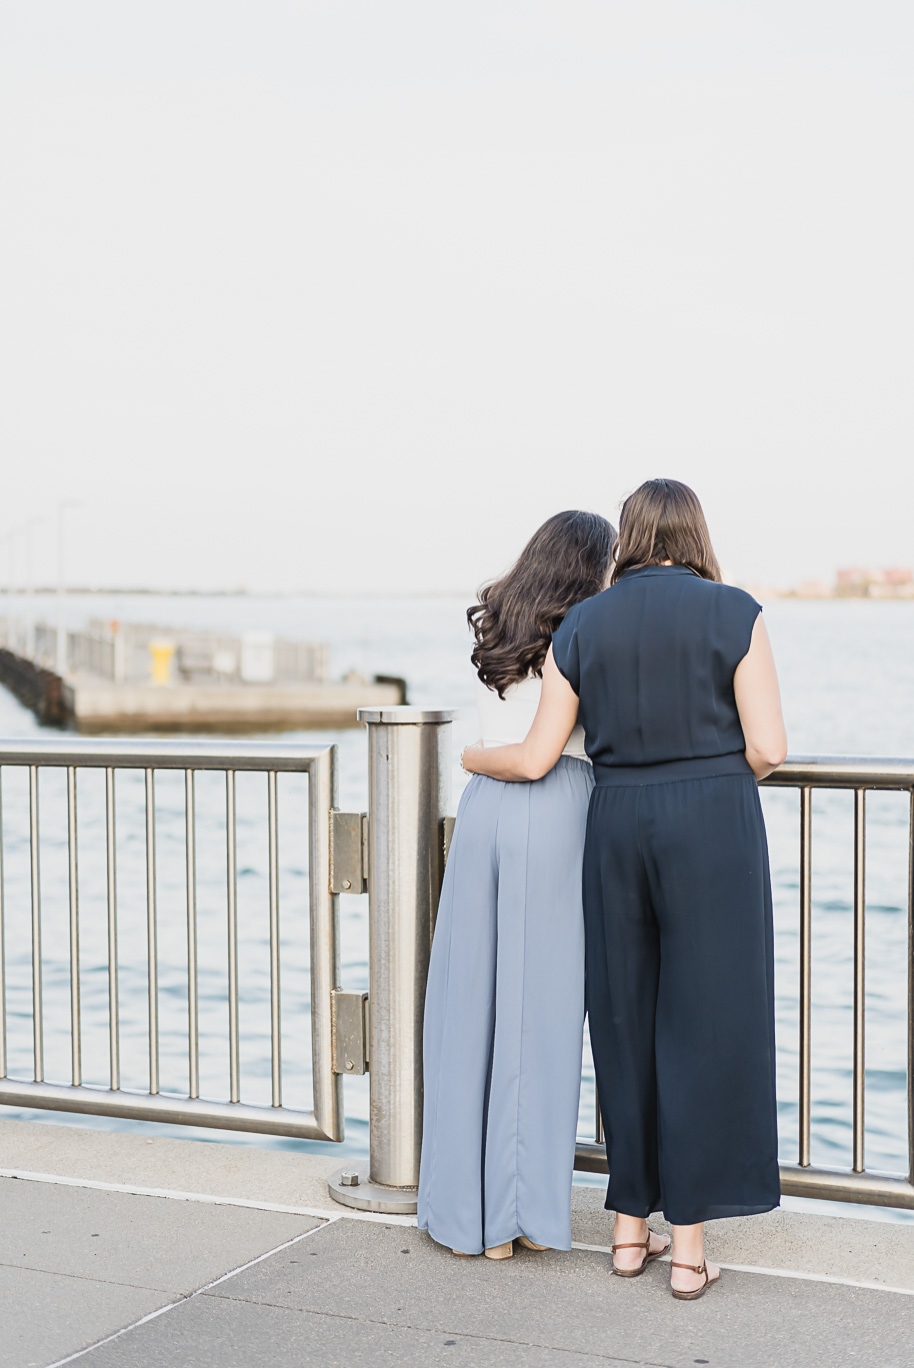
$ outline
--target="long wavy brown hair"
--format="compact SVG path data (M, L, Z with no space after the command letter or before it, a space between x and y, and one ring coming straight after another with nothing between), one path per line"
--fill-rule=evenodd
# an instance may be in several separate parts
M720 582L721 574L702 508L697 496L689 486L672 479L653 479L644 483L626 499L621 510L619 532L614 551L612 583L616 583L627 570L669 562L689 567L704 579Z
M594 513L572 510L553 515L534 533L515 563L503 576L479 590L478 601L466 611L476 641L470 657L481 681L503 698L507 688L532 673L540 677L553 634L572 606L604 590L616 531L606 519Z

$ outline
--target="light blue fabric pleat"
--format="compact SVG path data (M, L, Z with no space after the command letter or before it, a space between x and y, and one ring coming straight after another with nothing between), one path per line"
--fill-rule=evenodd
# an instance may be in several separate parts
M440 1243L471 1254L525 1235L534 1242L561 1249L570 1248L570 1196L580 1083L584 1003L584 955L581 872L586 815L593 779L587 763L565 756L549 774L535 783L506 784L476 775L461 799L445 876L431 956L425 1012L424 1059L424 1127L417 1222Z

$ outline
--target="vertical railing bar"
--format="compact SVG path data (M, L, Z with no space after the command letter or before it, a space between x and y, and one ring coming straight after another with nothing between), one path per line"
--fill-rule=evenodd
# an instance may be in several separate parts
M117 911L115 827L115 770L109 765L106 769L106 836L107 858L108 976L109 998L109 1065L111 1090L117 1091L120 1087L118 975L117 952Z
M909 1180L914 1184L914 788L910 794L909 817L908 890L907 929L908 967L907 983L908 995L907 1016L907 1092L909 1171Z
M0 768L0 1078L6 1078L7 1072L6 1027L6 979L5 956L5 911L4 888L3 846L2 795L2 768Z
M280 964L279 921L277 791L277 772L271 769L268 773L268 815L270 953L271 1009L272 1106L279 1108L282 1104L281 1069Z
M43 1010L42 987L39 833L38 766L33 764L29 766L30 812L31 935L34 1082L42 1082L44 1061L43 1044Z
M145 771L146 855L147 887L146 891L147 913L147 970L148 994L149 1094L158 1095L159 1085L158 967L157 959L156 855L155 806L155 770L148 766Z
M81 1025L78 896L77 799L76 782L76 768L68 765L67 772L69 917L70 998L71 1014L71 1080L74 1087L81 1086Z
M811 1161L811 929L812 907L811 895L812 881L812 788L804 785L800 791L801 809L800 832L800 927L799 1045L799 1165L807 1168Z
M313 1096L315 1118L329 1140L344 1140L343 1091L342 1076L333 1072L332 1031L332 993L340 984L339 896L331 892L330 863L330 812L338 807L338 751L335 745L308 765L308 862L309 866L311 1029Z
M227 877L228 1002L229 1046L230 1102L240 1102L238 982L237 929L237 865L236 842L235 787L235 771L226 770L226 831Z
M864 1171L865 1085L865 803L866 793L864 789L855 789L854 824L854 995L853 1018L853 1171L858 1174Z
M193 769L186 769L185 774L186 847L186 891L188 982L188 1041L189 1097L196 1100L199 1096L199 1034L196 881L195 822L195 775Z

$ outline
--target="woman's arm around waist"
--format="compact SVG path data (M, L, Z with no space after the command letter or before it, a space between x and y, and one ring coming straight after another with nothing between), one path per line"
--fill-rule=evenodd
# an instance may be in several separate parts
M464 750L462 761L465 770L503 781L529 781L541 778L557 763L577 723L579 699L554 662L551 645L543 667L543 688L537 712L529 732L523 742L486 748L478 743Z

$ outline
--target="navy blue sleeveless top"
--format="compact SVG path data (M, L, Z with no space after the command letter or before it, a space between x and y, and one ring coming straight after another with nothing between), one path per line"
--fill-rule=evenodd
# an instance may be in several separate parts
M743 755L746 746L734 696L733 679L737 667L747 652L760 605L745 591L701 578L686 566L652 566L628 570L613 587L572 608L553 637L554 660L580 700L579 719L585 730L587 752L594 764L597 782L623 767L663 765L668 762Z

